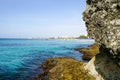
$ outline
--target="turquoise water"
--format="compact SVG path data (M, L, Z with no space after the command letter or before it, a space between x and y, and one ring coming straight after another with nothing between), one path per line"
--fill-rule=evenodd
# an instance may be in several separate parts
M40 66L44 60L45 61L47 58L62 57L70 57L74 58L78 60L82 60L81 57L82 55L78 52L73 49L75 48L86 47L91 44L94 43L94 40L89 39L73 40L36 40L18 39L0 39L0 80L30 80L35 76L41 71L41 67Z

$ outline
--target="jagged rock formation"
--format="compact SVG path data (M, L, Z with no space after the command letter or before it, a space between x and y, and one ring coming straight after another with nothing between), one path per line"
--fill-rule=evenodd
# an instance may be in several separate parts
M120 80L120 75L119 77L120 71L120 0L87 0L87 8L83 14L84 16L84 20L86 23L88 34L90 37L94 38L96 42L100 44L100 54L95 57L90 62L86 67L86 69L89 69L90 73L94 75L98 75L97 78L97 80L116 80ZM89 67L91 68L88 68Z
M120 59L120 0L87 0L87 5L88 3L86 11L84 13L84 19L86 23L87 28L89 36L93 37L96 41L96 42L100 43L104 51L102 52L110 53L114 59L115 58L119 63Z

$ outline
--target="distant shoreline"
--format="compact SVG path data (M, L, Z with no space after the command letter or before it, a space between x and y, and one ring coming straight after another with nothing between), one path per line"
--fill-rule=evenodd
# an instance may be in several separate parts
M40 39L36 38L0 38L0 40L74 40L87 39L93 39L91 38L53 38L55 39L47 38L38 38Z

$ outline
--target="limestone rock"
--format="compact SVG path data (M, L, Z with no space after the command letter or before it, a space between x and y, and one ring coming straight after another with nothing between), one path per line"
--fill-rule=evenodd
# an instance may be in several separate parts
M101 45L101 52L106 52L106 54L111 55L111 57L115 59L118 64L120 63L120 0L87 0L87 8L83 14L84 16L84 20L86 23L88 34L91 37L95 39L95 41Z
M120 67L118 67L118 65L111 59L109 59L111 58L104 54L99 54L97 55L93 58L92 59L89 63L85 66L86 70L89 70L89 74L93 75L96 79L97 80L120 80L120 75L119 77L120 73Z
M85 68L90 71L89 72L90 74L96 77L96 80L120 80L120 75L119 77L120 71L120 0L87 0L87 8L84 12L83 14L84 16L83 18L86 23L88 34L90 37L94 38L97 43L99 43L100 47L99 52L100 50L100 54L96 55L86 66Z

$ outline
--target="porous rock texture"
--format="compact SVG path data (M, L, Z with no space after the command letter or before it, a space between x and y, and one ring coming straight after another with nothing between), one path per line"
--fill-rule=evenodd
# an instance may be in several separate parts
M101 44L102 48L105 48L102 50L105 50L113 56L113 58L115 58L119 60L120 60L120 0L87 0L87 5L88 3L86 11L84 13L84 19L86 23L87 29L89 36L94 38L96 41L97 42Z
M120 0L87 0L87 8L84 12L83 14L84 16L83 18L86 23L88 34L90 37L94 38L96 42L100 44L100 54L96 55L86 66L86 69L88 69L92 75L93 74L96 78L97 76L97 80L120 80L120 47Z

